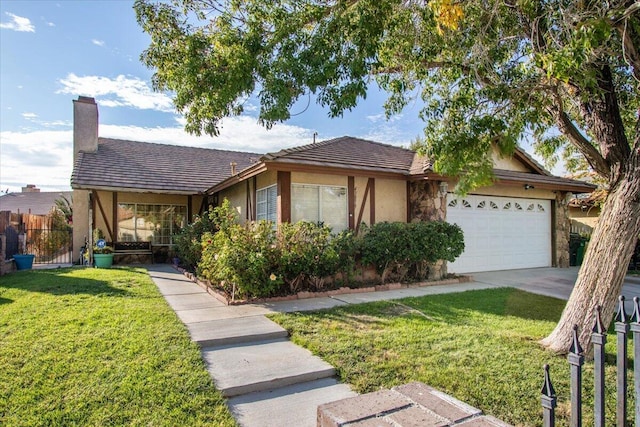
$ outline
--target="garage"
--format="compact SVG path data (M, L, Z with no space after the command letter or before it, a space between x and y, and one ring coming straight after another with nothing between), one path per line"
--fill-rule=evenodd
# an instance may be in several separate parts
M455 262L449 263L448 272L453 273L463 273L552 266L551 205L551 200L490 196L469 195L464 197L448 194L447 222L458 224L464 232L465 250Z

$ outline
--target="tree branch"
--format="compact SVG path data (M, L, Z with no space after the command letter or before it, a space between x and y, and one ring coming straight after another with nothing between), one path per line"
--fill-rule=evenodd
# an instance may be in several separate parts
M559 94L554 89L554 105L548 108L549 113L554 117L559 129L580 152L585 158L592 169L602 176L608 179L611 172L609 166L604 158L591 143L576 127L562 107L562 101Z

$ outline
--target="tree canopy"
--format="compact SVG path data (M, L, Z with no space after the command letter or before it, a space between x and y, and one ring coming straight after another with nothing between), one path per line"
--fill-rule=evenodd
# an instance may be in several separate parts
M311 95L335 117L354 107L366 94L369 85L376 83L390 94L385 106L388 116L401 111L408 102L421 98L425 106L419 115L425 122L424 146L435 157L437 171L448 174L470 173L471 183L487 183L491 176L490 144L509 155L524 136L534 140L537 151L552 161L562 148L571 168L584 160L601 175L610 178L610 167L637 139L640 69L640 5L636 2L500 0L485 1L419 0L285 0L264 2L259 0L183 0L170 3L147 0L137 0L135 6L141 26L153 39L141 59L155 71L153 82L156 89L173 91L176 108L187 116L186 131L215 135L221 118L242 113L244 102L253 94L260 100L259 120L267 127L290 118L290 109L298 98ZM610 131L627 142L627 148L603 143ZM618 116L609 131L598 124L603 115Z
M419 115L424 122L422 150L432 157L436 172L460 178L459 190L463 191L492 182L492 146L507 156L524 137L530 139L538 152L551 161L563 156L571 169L586 165L606 181L610 192L600 221L607 226L597 229L584 263L595 269L605 253L617 260L613 268L582 270L575 288L581 291L581 303L567 305L585 310L567 316L572 322L579 315L584 330L596 304L604 304L603 320L611 319L617 293L620 289L633 243L640 232L640 95L640 2L631 0L480 0L176 0L170 1L136 0L135 7L141 27L152 39L141 60L154 71L153 82L155 89L173 91L175 107L187 117L186 131L215 135L221 118L242 113L244 102L253 95L260 101L259 121L268 127L289 118L292 105L302 96L312 96L337 117L366 97L368 87L376 83L390 95L384 106L388 116L399 112L416 99L425 104ZM606 282L602 293L594 292L598 282ZM563 326L564 342L570 335L570 327Z

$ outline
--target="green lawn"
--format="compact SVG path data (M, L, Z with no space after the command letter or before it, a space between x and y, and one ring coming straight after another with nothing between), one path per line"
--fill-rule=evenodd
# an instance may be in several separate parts
M415 298L342 307L310 313L279 314L270 317L291 332L293 341L309 349L336 367L342 380L361 393L369 392L413 381L422 381L507 422L517 425L541 425L540 389L542 385L544 363L550 363L553 383L560 400L557 412L559 425L566 425L569 408L569 366L566 360L542 349L537 342L552 330L566 302L506 288ZM615 337L610 335L607 347L608 354L607 379L609 383L607 410L610 417L606 425L614 425L615 401ZM585 369L585 425L592 425L593 365L586 364ZM633 415L633 401L629 401L629 416Z
M235 422L229 413L220 394L214 387L195 344L190 341L187 331L167 304L143 269L60 269L54 270L21 272L0 277L0 426L103 426L107 425L148 426L234 426Z

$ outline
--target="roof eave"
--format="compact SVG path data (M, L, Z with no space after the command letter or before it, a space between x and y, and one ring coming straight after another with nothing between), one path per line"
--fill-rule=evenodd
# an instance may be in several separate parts
M79 184L72 184L71 186L73 190L102 191L117 192L140 193L162 194L175 195L201 195L205 193L200 190L174 190L142 188L122 187L118 187L101 185Z

